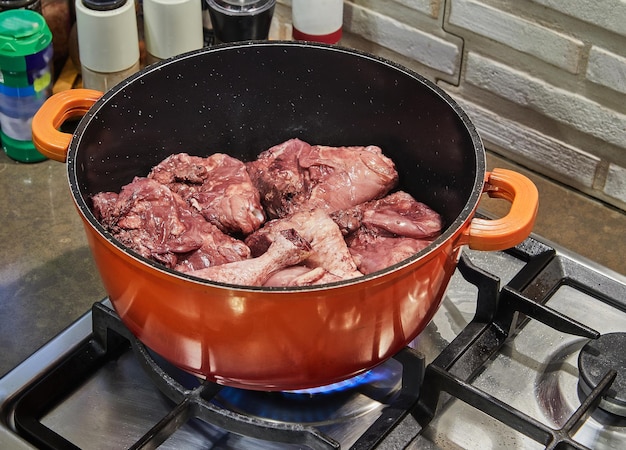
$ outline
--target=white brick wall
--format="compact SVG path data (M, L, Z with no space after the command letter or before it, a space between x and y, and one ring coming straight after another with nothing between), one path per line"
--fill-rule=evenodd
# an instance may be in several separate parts
M550 84L539 78L534 77L529 74L470 51L468 55L465 77L466 82L486 90L545 116L556 120L578 130L626 149L626 115L601 105L578 94Z
M434 18L437 18L441 12L442 8L443 8L444 0L395 0L395 2L406 7L411 8L419 12Z
M534 2L553 9L559 12L597 26L601 29L605 29L626 36L626 0L531 0Z
M450 12L448 19L449 23L498 42L519 52L526 53L572 73L578 73L584 47L584 43L580 40L541 25L474 0L458 0L451 3Z
M460 46L445 39L443 32L435 34L431 31L425 31L368 8L363 7L354 3L345 3L344 15L350 17L349 26L350 32L358 35L381 46L391 49L402 55L448 75L453 75L457 73L461 63L461 51ZM417 2L419 6L427 2ZM402 3L410 3L406 0Z
M353 0L344 2L344 29L347 35L356 34L369 43L362 49L387 56L397 54L400 60L416 62L426 70L424 74L452 93L468 111L489 148L584 192L626 210L626 0Z
M622 202L626 203L626 168L614 164L610 164L604 189L605 192L608 196L620 199Z
M533 168L544 169L556 175L566 173L570 174L580 184L591 188L601 160L593 155L538 132L515 121L504 119L498 114L465 100L451 92L453 96L459 103L479 130L482 138L497 146L507 152L507 156L526 157Z
M589 57L586 75L589 80L593 82L614 90L621 93L626 94L626 57L621 56L596 46L592 46L589 52ZM626 23L623 25L626 27Z

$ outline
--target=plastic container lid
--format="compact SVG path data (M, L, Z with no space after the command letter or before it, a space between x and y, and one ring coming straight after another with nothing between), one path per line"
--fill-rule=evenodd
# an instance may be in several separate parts
M107 11L116 9L122 6L126 3L126 0L82 0L82 3L88 8L93 10L102 11Z
M275 5L275 0L209 0L208 3L211 7L215 8L224 14L236 16L240 15L243 16L256 15L269 9Z
M27 69L27 63L25 57L38 53L47 48L52 43L52 34L43 16L35 11L22 9L5 11L0 13L0 69L4 72L25 72Z
M41 13L41 0L0 0L0 10L3 11L17 9L27 9L36 11Z

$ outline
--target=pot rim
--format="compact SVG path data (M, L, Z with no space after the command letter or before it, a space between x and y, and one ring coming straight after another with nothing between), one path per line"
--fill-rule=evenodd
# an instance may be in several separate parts
M324 291L329 289L342 288L384 277L412 265L421 260L428 260L447 242L454 239L472 218L478 205L483 188L486 169L486 156L483 143L475 126L467 114L455 100L441 88L415 71L388 59L359 50L326 43L294 41L247 41L243 42L226 43L187 52L155 63L133 74L109 90L91 106L89 110L80 120L72 136L67 154L68 180L73 199L85 222L105 240L139 264L155 270L167 277L173 276L194 284L231 290L285 293ZM280 287L247 286L213 281L176 271L144 257L122 244L103 228L89 207L78 186L77 154L83 133L100 110L117 95L123 95L124 88L149 73L160 70L164 66L201 54L218 52L252 46L258 47L279 46L310 48L317 48L333 52L344 53L371 60L407 75L431 90L442 99L461 120L468 133L474 148L476 158L475 177L471 194L460 213L435 240L422 250L403 260L386 268L357 278L310 286Z

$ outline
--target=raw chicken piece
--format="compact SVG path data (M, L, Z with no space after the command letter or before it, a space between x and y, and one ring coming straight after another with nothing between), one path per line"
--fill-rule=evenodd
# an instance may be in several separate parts
M310 192L306 207L310 209L322 208L329 212L335 211L359 204L374 199L382 197L397 185L398 177L394 163L388 158L382 154L382 150L376 146L367 146L333 147L318 145L310 146L310 151L301 153L299 160L300 165L307 171Z
M339 228L326 212L320 209L311 211L301 211L284 218L268 221L263 227L247 237L245 242L250 248L253 256L264 252L280 231L293 228L306 240L311 244L312 252L303 264L309 268L321 267L334 276L343 279L354 278L363 275L357 269Z
M108 193L101 193L92 197L94 212L104 227L114 235L121 243L145 257L161 263L170 268L182 266L197 269L205 267L249 258L250 253L248 247L242 242L223 233L194 210L178 195L174 193L166 186L148 178L135 178L133 182L123 187L119 195Z
M300 201L301 193L305 191L305 180L298 163L298 158L303 149L310 148L309 144L298 139L292 139L272 147L259 155L256 160L246 163L246 167L253 183L261 195L261 201L269 217L274 218L282 217L290 213L294 209L293 204Z
M114 192L102 192L92 196L93 214L101 221L104 226L109 228L112 226L108 222L114 218L114 212L118 198L118 194Z
M200 234L202 239L202 244L200 248L191 252L177 254L178 258L177 263L174 269L180 271L195 270L243 260L250 258L250 250L243 242L222 232L219 228L208 222L198 215L197 217L202 218L203 222L198 219L193 222L198 228L197 230L190 230L190 232L196 232Z
M292 229L277 232L274 240L265 253L256 258L230 263L189 272L187 273L198 277L220 282L242 285L255 286L262 286L273 273L282 269L299 263L308 257L311 251L311 246Z
M248 234L259 228L265 219L258 191L253 185L243 162L226 154L216 153L206 158L180 153L172 155L153 168L148 177L168 186L171 190L177 193L209 221L225 232Z
M266 150L256 160L246 164L253 183L261 193L261 200L270 218L281 218L298 211L320 209L330 212L351 207L370 200L382 197L395 187L398 181L398 174L392 161L384 155L378 146L369 146L331 147L319 145L311 145L299 139L292 139Z
M367 274L386 268L411 256L424 248L429 244L441 233L442 223L440 215L424 204L415 200L409 193L398 191L383 198L362 204L350 209L333 213L332 216L345 236L351 254L359 269L362 273Z
M429 245L432 240L426 239L417 239L402 237L392 237L376 234L366 229L361 229L353 235L349 241L349 250L359 270L364 274L369 274L384 269L405 259L413 255Z
M341 278L332 274L320 267L312 269L302 265L297 265L279 271L275 273L265 282L264 286L275 287L280 287L309 286L317 284L322 284L341 281Z
M436 236L441 232L442 225L441 216L425 204L417 201L409 194L403 191L397 191L383 198L361 204L349 209L335 212L331 216L339 226L345 236L361 227L365 227L372 230L378 230L379 234L390 236L399 236L420 239Z

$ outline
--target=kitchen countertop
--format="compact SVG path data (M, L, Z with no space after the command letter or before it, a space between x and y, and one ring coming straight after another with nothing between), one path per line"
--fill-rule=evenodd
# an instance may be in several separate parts
M0 343L2 354L0 361L0 376L19 363L88 310L94 302L101 299L106 295L90 253L81 221L70 194L65 164L53 161L30 164L16 163L0 151L0 205L1 217L0 240L2 251L0 267Z

